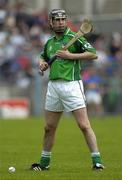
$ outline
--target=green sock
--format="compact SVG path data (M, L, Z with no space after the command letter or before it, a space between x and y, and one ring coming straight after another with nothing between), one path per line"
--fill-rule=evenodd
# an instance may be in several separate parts
M93 152L95 153L91 153L92 158L92 162L94 166L96 163L100 163L101 165L101 157L99 152Z
M40 163L42 167L44 167L49 166L51 157L51 152L43 151L42 150L41 156Z

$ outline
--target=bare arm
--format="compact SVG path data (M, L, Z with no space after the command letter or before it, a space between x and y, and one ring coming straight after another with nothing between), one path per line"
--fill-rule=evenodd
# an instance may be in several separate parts
M77 53L70 53L67 49L66 51L64 50L59 50L56 52L56 56L57 56L63 59L68 59L75 60L73 59L78 60L80 59L81 60L92 60L97 58L97 55L91 52Z

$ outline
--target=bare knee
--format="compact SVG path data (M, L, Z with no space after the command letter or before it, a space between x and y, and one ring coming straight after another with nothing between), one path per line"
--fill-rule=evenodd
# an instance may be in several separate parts
M56 129L57 128L53 125L49 124L47 124L44 128L46 134L51 134L55 133Z
M79 128L84 132L90 131L88 130L91 129L91 127L89 123L78 123Z

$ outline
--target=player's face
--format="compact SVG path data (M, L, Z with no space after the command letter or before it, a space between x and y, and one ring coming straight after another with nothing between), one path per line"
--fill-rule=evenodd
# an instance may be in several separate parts
M52 22L52 27L55 33L56 32L64 32L65 28L67 27L67 23L66 18L56 18L58 19L53 19Z

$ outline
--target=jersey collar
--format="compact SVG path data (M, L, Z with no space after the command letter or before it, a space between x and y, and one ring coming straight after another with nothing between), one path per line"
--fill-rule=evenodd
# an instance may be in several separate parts
M70 28L66 28L60 39L60 40L72 30ZM57 39L55 35L54 37L56 39Z
M70 28L66 28L65 32L64 30L64 35L66 35L71 31Z

